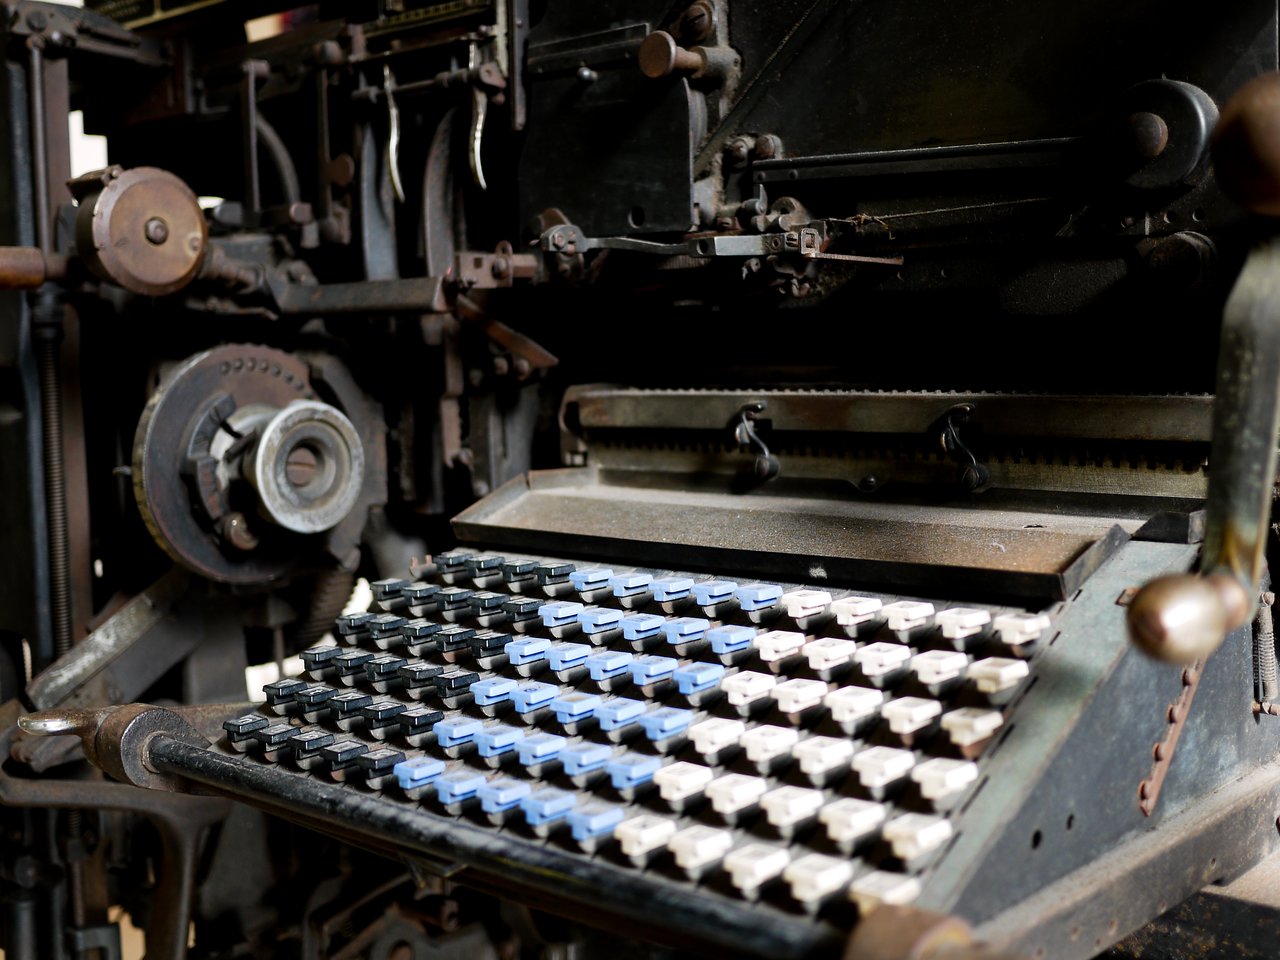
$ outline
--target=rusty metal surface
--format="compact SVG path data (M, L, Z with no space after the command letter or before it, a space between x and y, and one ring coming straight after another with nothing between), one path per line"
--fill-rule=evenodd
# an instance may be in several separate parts
M37 676L27 688L27 696L37 709L47 709L57 705L71 697L94 677L106 669L130 647L142 640L151 629L168 615L173 604L189 587L190 578L185 571L175 570L130 601L83 641Z
M872 581L899 587L966 589L1057 599L1067 596L1128 536L1111 521L1008 511L985 515L956 508L904 507L858 501L611 485L597 470L538 471L515 480L454 518L454 528L461 539L557 552L624 556L683 569L738 569L805 580Z
M958 403L974 405L973 419L989 435L1055 438L1193 442L1209 441L1213 399L1209 396L1057 396L1012 393L906 392L833 390L644 390L599 385L573 388L566 396L565 404L577 404L579 421L588 433L594 428L659 428L718 429L724 427L747 402L766 401L773 431L825 431L855 433L923 433Z
M1181 689L1176 699L1167 706L1166 717L1169 725L1164 737L1152 747L1153 762L1150 774L1138 785L1138 805L1145 816L1150 816L1159 798L1160 792L1173 760L1178 741L1185 726L1205 665L1202 659L1183 669L1181 676Z

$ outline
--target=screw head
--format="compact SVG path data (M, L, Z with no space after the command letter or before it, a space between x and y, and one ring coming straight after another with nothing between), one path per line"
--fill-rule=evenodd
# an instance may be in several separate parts
M169 234L169 229L167 223L162 219L158 217L153 217L146 222L144 229L145 235L148 241L155 245L161 245L167 241Z

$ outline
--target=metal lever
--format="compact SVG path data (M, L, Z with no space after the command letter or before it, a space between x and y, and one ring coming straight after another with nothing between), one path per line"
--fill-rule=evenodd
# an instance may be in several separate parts
M1224 313L1214 409L1205 538L1198 575L1186 574L1158 578L1144 586L1134 597L1127 611L1132 642L1152 657L1185 665L1207 656L1219 646L1227 634L1251 621L1258 596L1276 476L1277 437L1280 432L1280 239L1274 239L1251 253L1228 299Z

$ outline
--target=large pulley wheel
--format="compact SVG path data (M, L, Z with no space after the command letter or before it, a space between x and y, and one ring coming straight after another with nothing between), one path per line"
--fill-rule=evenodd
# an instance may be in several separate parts
M167 375L145 409L135 437L133 464L134 490L142 517L157 543L180 564L212 580L238 584L267 583L292 573L359 501L365 478L365 458L359 432L339 409L316 398L307 363L282 351L251 345L227 345L192 356Z

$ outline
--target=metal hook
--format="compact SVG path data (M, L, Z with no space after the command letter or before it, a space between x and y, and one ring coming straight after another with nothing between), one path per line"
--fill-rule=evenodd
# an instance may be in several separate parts
M770 451L755 429L754 422L757 416L767 408L767 403L763 401L748 403L740 410L740 418L735 428L735 437L740 447L747 448L755 447L758 451L754 466L756 476L761 482L771 480L780 473L780 462Z

